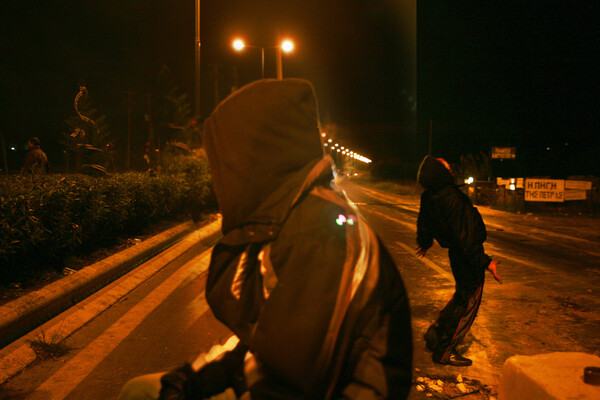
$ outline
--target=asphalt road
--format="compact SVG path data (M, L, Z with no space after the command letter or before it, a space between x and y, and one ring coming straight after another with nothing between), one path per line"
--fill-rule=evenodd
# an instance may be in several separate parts
M364 188L345 181L342 186L380 236L393 255L407 287L411 304L415 351L415 377L437 377L461 375L495 387L504 361L514 354L528 355L560 351L578 351L600 355L600 242L568 233L570 227L530 225L524 222L525 218L479 207L488 228L487 253L501 262L499 269L504 284L499 284L488 274L479 315L462 348L475 364L470 368L457 368L433 364L422 340L422 334L452 294L454 285L445 250L435 245L423 260L415 256L415 224L418 211L418 198L393 195ZM154 275L91 321L61 342L67 354L44 360L37 360L20 374L0 386L0 399L114 399L127 379L141 374L162 371L195 359L197 355L229 337L229 331L213 318L204 298L204 287L210 252L196 246L182 253L170 249L162 256L166 264ZM93 304L130 277L130 273L87 300ZM57 324L75 311L69 310L47 324ZM41 335L43 327L21 341L32 340ZM422 398L415 391L410 398Z

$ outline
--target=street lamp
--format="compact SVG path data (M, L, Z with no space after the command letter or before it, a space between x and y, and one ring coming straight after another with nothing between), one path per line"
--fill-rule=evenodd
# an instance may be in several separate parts
M264 53L265 49L276 49L277 53L277 77L280 81L282 78L282 52L288 53L292 51L294 47L293 41L288 40L284 40L280 45L268 47L262 47L254 46L246 44L243 40L239 39L235 39L232 44L233 48L237 51L242 51L246 47L252 48L261 49L261 77L264 78Z

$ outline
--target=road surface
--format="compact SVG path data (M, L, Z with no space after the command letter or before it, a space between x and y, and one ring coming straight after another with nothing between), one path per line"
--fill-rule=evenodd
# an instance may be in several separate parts
M446 251L435 245L422 260L415 255L415 225L418 212L418 198L388 194L345 182L341 186L381 237L393 256L406 284L411 305L415 348L415 376L449 376L459 374L495 386L505 359L516 354L528 355L559 351L578 351L600 355L600 245L595 234L574 236L573 227L533 226L524 223L524 217L479 207L488 228L487 253L500 262L499 269L504 284L497 284L488 273L479 315L462 348L475 364L470 368L434 365L423 343L422 334L453 293L453 282ZM43 360L38 359L22 372L0 386L0 399L114 399L126 380L141 374L168 370L194 358L215 344L224 342L231 334L212 315L203 295L210 252L193 247L186 251L167 250L159 271L59 344L67 353ZM58 326L79 308L101 301L131 277L133 271L84 302L67 311L20 341L24 343L41 337L47 326ZM43 341L50 342L55 338L46 335ZM410 396L416 399L420 394L414 393Z

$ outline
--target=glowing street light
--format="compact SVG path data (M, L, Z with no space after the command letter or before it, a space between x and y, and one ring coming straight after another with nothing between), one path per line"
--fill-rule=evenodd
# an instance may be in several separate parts
M235 39L232 44L233 48L237 51L242 51L245 47L252 48L261 49L261 77L264 78L264 53L265 49L276 49L277 53L277 77L280 81L282 78L282 52L290 53L294 48L294 43L290 40L284 40L280 45L268 47L261 47L249 45L245 43L242 39Z

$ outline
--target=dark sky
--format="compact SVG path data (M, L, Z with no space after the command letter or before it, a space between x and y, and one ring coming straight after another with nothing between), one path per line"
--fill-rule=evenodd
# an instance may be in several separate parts
M563 2L549 1L540 6L511 2L451 1L377 0L203 0L201 18L202 65L202 115L208 116L217 98L222 99L237 81L240 86L260 78L260 50L250 49L238 54L231 49L231 39L241 35L252 45L269 48L288 36L296 42L295 52L283 57L283 76L307 78L315 85L323 121L341 125L340 139L376 161L393 157L414 162L427 153L430 119L434 152L456 161L461 154L487 152L494 145L517 146L520 167L538 173L593 173L599 148L597 111L598 99L598 37L590 6L562 6ZM21 0L1 3L0 126L7 146L23 146L28 136L38 135L50 153L58 152L57 139L66 128L64 120L73 113L73 102L80 81L85 83L98 109L106 116L118 143L126 129L126 90L134 89L134 108L140 135L144 135L144 96L155 84L161 65L169 66L174 83L194 101L194 0L133 0L41 1ZM265 76L275 77L275 52L267 49L265 53ZM410 111L416 102L418 112Z

